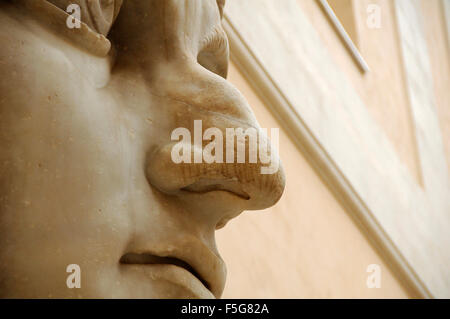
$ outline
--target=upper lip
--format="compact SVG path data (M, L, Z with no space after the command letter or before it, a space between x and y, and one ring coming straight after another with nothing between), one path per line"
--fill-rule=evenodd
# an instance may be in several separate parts
M183 241L177 244L173 244L167 245L165 249L159 249L155 247L151 247L132 245L136 247L128 249L126 253L121 257L120 262L124 264L163 264L174 265L185 269L197 278L216 298L220 297L224 288L226 276L226 269L223 260L215 253L204 244L194 237L188 235Z

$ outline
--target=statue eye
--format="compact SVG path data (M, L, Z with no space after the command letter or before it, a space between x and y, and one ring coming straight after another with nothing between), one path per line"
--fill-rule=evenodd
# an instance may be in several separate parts
M201 49L197 57L197 62L201 65L206 69L226 79L228 69L229 49L228 41L226 35L224 31L221 27L216 27L210 35L205 38L201 46Z

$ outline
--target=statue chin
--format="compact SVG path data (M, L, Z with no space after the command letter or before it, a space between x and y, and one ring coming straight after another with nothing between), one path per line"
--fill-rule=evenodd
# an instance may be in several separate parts
M221 25L224 1L208 0L197 1L153 0L103 1L69 0L28 1L0 1L0 39L9 44L0 48L0 285L0 298L220 298L225 285L226 267L215 246L214 231L246 210L259 210L274 205L282 195L285 182L282 166L270 174L261 174L261 167L268 165L257 158L256 162L243 161L193 162L175 163L171 155L176 129L185 128L195 136L195 123L201 120L203 130L226 136L227 129L252 129L259 134L261 129L244 97L226 79L229 51L228 41ZM79 6L80 27L69 27L74 11L65 10L70 3ZM225 142L215 152L238 154L243 147ZM206 142L195 138L189 143L193 158ZM269 147L268 154L278 163L275 151ZM251 146L244 142L244 151L250 154Z

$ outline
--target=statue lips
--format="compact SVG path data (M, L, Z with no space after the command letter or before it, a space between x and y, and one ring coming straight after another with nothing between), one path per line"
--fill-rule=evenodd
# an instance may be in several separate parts
M153 245L148 243L138 242L134 242L125 250L127 251L120 259L121 264L131 270L143 271L153 279L159 279L169 281L176 285L181 286L188 290L199 298L219 298L224 288L226 276L226 268L222 259L199 240L193 236L186 235L182 242L176 242Z

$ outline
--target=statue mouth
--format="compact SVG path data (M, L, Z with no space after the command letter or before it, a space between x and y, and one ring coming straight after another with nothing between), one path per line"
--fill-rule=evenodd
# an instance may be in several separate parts
M226 268L224 263L217 253L196 237L191 235L187 235L180 241L165 241L163 249L160 242L151 244L151 241L136 239L136 241L131 242L129 247L121 257L119 262L127 271L143 273L144 278L149 278L152 280L161 280L169 282L190 292L190 296L194 295L198 298L219 298L223 292L226 276Z
M210 290L210 285L190 264L185 261L175 257L163 257L151 254L144 253L140 254L134 253L127 253L121 257L119 262L122 264L145 265L173 265L184 269L189 272L199 280L203 285L206 289Z

